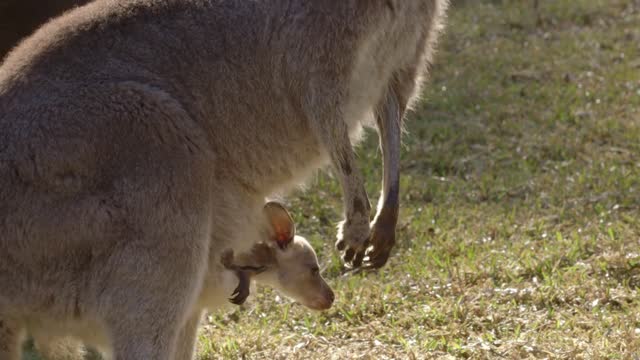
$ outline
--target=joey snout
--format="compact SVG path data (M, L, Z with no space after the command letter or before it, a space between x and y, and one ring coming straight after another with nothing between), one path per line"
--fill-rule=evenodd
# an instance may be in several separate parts
M303 305L313 310L325 310L329 309L332 305L335 299L335 295L333 291L327 283L321 278L317 279L319 280L313 282L314 284L306 290L305 288L304 296L301 302Z
M331 288L327 286L326 287L323 291L322 297L320 298L321 300L317 303L319 311L320 310L325 310L329 309L332 305L335 299L335 295Z

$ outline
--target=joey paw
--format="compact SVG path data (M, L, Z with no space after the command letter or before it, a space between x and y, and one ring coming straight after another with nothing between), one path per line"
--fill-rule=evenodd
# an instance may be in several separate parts
M248 274L244 271L235 271L238 278L239 282L237 287L229 300L232 303L236 305L241 305L245 302L248 297L250 293L250 278Z

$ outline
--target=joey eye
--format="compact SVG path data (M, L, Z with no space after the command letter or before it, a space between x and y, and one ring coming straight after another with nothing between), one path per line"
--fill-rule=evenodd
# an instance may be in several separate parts
M314 276L319 274L320 270L318 267L313 267L309 270L311 270L312 275L314 275Z

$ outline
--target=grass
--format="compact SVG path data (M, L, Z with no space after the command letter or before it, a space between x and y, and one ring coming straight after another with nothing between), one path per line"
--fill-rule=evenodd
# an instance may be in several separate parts
M341 195L336 181L327 173L319 174L305 190L289 197L299 231L312 240L338 298L330 312L314 313L267 290L260 290L250 306L231 313L210 315L200 332L199 359L445 359L449 358L568 359L637 359L640 353L640 95L640 3L636 0L542 0L537 10L530 1L454 0L448 24L424 99L410 117L402 161L402 207L397 250L387 266L377 273L343 276L333 246L336 224L341 218ZM358 152L372 198L378 193L381 171L376 136L370 136Z

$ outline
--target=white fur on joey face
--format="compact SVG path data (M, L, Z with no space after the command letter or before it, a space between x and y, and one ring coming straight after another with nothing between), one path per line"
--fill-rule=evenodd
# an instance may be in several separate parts
M335 297L333 291L321 276L317 258L315 252L307 240L299 236L295 236L293 241L284 249L275 249L277 265L258 276L257 280L261 282L267 283L286 296L300 303L309 308L316 310L325 310L331 307Z
M323 310L330 308L334 299L334 293L320 274L316 253L305 238L295 235L295 225L292 218L284 206L276 202L267 202L264 207L264 213L268 226L269 239L270 243L275 245L272 254L275 264L255 279L270 285L285 295L312 309Z

